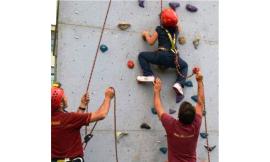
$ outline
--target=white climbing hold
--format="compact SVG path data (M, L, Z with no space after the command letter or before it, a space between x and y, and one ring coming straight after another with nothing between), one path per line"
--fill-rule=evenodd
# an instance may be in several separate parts
M119 142L120 138L124 137L125 136L129 134L125 132L116 131L118 132L116 132L117 142Z

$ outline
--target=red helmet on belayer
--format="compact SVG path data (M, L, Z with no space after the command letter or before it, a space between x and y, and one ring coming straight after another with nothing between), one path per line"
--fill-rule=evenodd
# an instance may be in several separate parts
M51 111L52 113L56 111L56 110L60 108L62 100L63 100L64 94L64 90L61 88L59 87L61 86L60 83L57 83L53 84L53 85L51 89Z
M169 8L165 8L167 9L163 9L160 16L161 22L161 24L165 27L176 27L178 22L178 18L176 13L173 9Z

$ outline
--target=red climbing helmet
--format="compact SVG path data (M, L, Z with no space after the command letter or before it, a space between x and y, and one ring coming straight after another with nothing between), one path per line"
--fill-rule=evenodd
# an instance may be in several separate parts
M167 8L162 10L160 18L161 20L162 25L166 27L174 27L176 26L178 22L178 18L175 11L174 10L170 8Z
M64 96L64 91L63 89L59 87L53 86L51 89L51 111L52 113L56 111L59 108L61 103Z

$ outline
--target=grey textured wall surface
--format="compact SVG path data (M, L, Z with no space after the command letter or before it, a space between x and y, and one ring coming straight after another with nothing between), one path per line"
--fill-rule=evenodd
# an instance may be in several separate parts
M112 0L111 8L110 10L101 44L105 44L110 48L106 53L99 52L90 88L90 98L89 111L95 111L102 102L104 95L104 90L109 86L114 86L117 93L117 127L119 131L124 131L130 134L122 138L118 144L120 162L164 162L167 158L167 154L163 154L159 151L159 147L166 146L165 132L157 116L152 114L150 109L153 105L152 97L153 93L151 84L142 85L136 83L136 76L141 74L141 70L139 66L137 56L140 51L156 50L157 45L151 47L144 42L141 37L141 32L144 30L154 31L159 22L158 15L160 11L160 1L145 1L145 8L138 7L138 1L118 1ZM62 83L69 100L69 111L75 111L79 104L81 95L85 91L98 42L108 3L108 1L61 1L60 5L58 46L57 75L58 80ZM190 74L193 66L199 65L203 71L205 88L207 116L210 145L217 145L217 148L211 152L211 162L218 162L218 137L219 133L218 126L218 1L180 1L181 6L177 9L177 13L180 17L187 42L185 45L178 45L182 58L186 60L189 65L189 72ZM94 137L89 143L85 153L85 158L87 162L110 162L114 161L113 109L111 109L107 118L99 122L94 132ZM159 76L163 81L162 100L167 111L171 108L177 110L180 104L175 104L175 95L171 88L175 80L175 74L174 70L160 71L157 67L153 67L155 74ZM199 138L197 150L199 159L203 160L207 158L207 152L203 146L206 140ZM192 80L194 87L184 89L185 95L185 100L195 103L189 98L197 93L197 88L194 76ZM128 21L132 27L125 31L118 30L117 25L121 21ZM199 8L198 12L194 13L189 12L184 8L187 3L193 4ZM194 49L192 42L196 35L200 35L201 41L197 50ZM144 130L140 129L140 125L143 121L151 124L152 130ZM135 69L128 69L126 65L128 60L133 60L135 63ZM168 1L163 0L163 7L168 7ZM201 131L204 132L204 123L202 123ZM172 116L176 117L177 113Z

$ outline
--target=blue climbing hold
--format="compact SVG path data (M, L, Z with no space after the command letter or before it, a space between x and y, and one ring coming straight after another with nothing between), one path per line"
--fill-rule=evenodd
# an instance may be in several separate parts
M167 148L165 147L161 147L159 150L164 154L168 153L167 152Z
M109 48L105 45L103 43L100 47L100 49L103 53L107 51L108 49Z
M209 133L200 133L200 136L205 139L206 137L207 139L208 134Z
M151 111L155 116L157 113L154 107L153 108L152 106Z
M178 2L169 2L169 6L174 10L176 10L176 8L180 7L180 3Z
M196 102L198 101L198 96L196 95L192 96L191 95L191 99Z
M193 87L193 85L192 81L188 80L189 81L185 81L184 84L185 86L189 87Z
M144 0L138 0L139 6L143 8L144 8Z
M173 114L177 111L176 110L172 109L169 109L169 114Z

